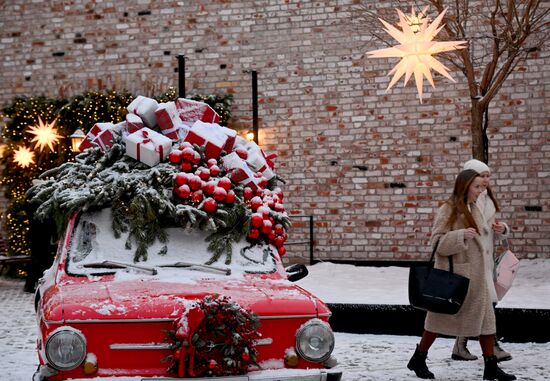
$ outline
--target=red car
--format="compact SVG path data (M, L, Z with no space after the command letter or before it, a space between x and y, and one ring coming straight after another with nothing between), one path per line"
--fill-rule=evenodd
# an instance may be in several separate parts
M32 380L47 380L84 379L120 376L133 377L138 380L185 379L216 379L232 381L257 380L320 380L336 381L341 379L341 372L331 368L337 363L331 355L334 345L334 337L328 322L331 313L323 302L290 281L304 277L308 270L299 264L284 269L276 250L269 246L248 246L247 242L233 243L231 258L220 258L207 265L213 254L207 251L206 232L167 227L168 239L165 244L156 243L148 249L146 261L135 262L131 242L113 235L109 208L101 211L77 214L71 219L53 265L39 282L35 302L39 332L37 345L40 365Z

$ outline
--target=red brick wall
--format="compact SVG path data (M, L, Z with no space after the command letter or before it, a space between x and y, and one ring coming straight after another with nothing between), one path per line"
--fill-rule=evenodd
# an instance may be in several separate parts
M187 93L231 92L235 95L233 126L251 126L251 93L249 69L258 70L260 109L260 143L270 151L278 151L277 171L285 180L286 205L290 215L315 215L315 257L320 259L399 260L417 259L427 253L427 241L434 212L449 193L462 162L470 158L469 97L462 74L453 71L456 85L437 75L435 90L428 88L423 105L418 102L414 85L402 88L400 83L386 95L387 73L394 65L382 60L366 60L364 52L381 46L348 26L354 0L302 2L264 1L108 1L34 2L15 0L5 3L0 18L0 46L4 56L0 63L0 105L7 105L16 95L71 95L89 89L123 87L146 96L177 83L177 54L186 54ZM546 49L519 65L491 105L489 136L494 188L503 207L502 218L512 226L514 250L524 257L550 257L550 150L549 113L550 58ZM292 240L308 239L308 225L297 217ZM308 257L307 245L289 246L288 258Z

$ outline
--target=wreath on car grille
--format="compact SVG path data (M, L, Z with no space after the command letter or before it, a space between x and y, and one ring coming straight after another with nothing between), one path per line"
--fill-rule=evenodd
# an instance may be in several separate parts
M254 343L261 335L256 331L260 326L258 316L252 312L243 308L237 303L232 301L227 297L222 297L217 296L207 296L191 308L187 309L186 315L176 323L177 327L175 332L176 348L171 370L177 373L179 377L203 377L240 375L246 373L250 365L257 365L256 360L257 351Z

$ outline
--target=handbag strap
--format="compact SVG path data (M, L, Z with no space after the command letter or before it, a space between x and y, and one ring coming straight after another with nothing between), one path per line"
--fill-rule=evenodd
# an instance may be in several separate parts
M434 261L434 257L438 247L439 243L439 238L435 245L431 255L430 262L432 262ZM452 273L453 273L453 264L452 255L450 256L448 256L449 264L449 272Z

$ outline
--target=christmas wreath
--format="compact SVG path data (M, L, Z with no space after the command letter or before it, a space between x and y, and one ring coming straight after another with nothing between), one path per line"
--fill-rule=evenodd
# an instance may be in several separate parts
M254 343L259 339L260 335L257 331L259 327L259 319L254 313L241 307L238 303L231 301L229 297L217 296L207 296L202 300L194 305L187 305L185 315L176 322L176 330L170 334L174 341L174 353L170 370L180 377L203 377L240 375L246 373L250 366L257 365L256 361L257 351Z

